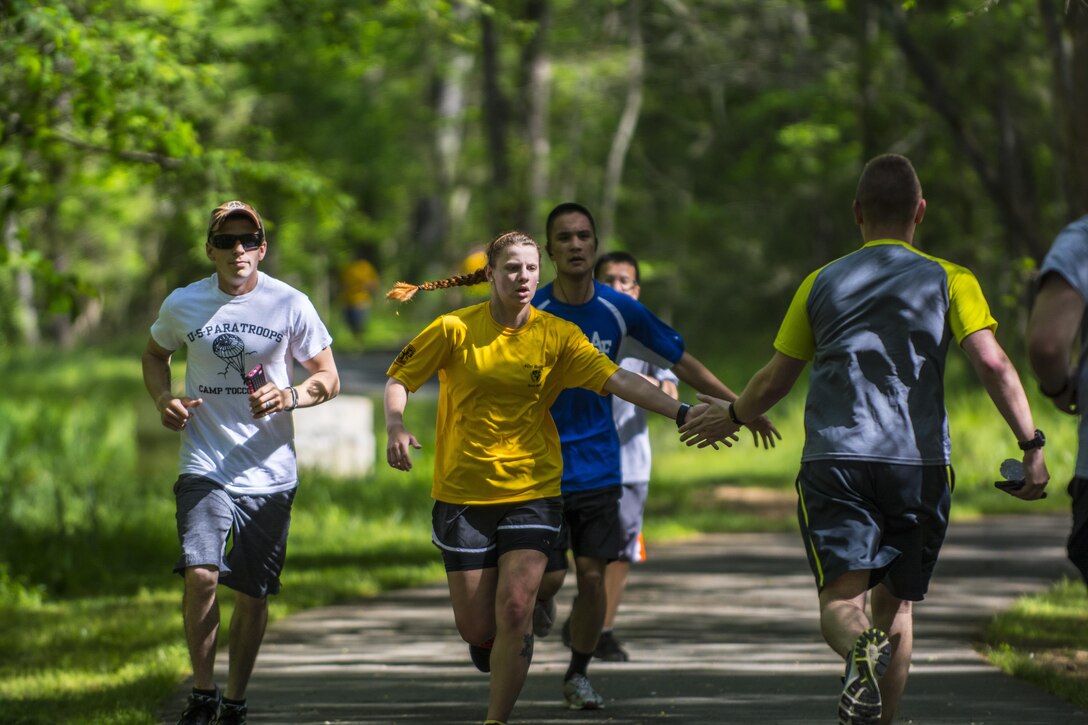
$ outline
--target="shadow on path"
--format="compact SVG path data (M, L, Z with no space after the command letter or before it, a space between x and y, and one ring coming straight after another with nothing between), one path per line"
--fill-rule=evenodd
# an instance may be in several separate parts
M572 712L561 708L561 678L570 656L555 633L538 641L533 665L512 721L522 723L795 723L834 722L841 663L824 644L818 632L815 590L797 534L730 534L651 548L649 563L635 569L618 622L633 661L619 664L592 663L590 679L607 700L604 712ZM473 668L454 628L445 584L393 593L362 602L307 611L271 626L249 692L251 723L273 725L313 723L482 723L486 710L488 679ZM1075 574L1065 559L1066 516L1035 515L953 524L927 601L916 607L915 662L899 721L923 723L1063 723L1088 721L1088 714L989 666L971 647L989 618L1020 595L1045 588L1065 574ZM191 683L185 683L168 705L166 722L173 722ZM560 595L559 619L565 618L573 591L568 585ZM225 653L221 653L218 678L225 683Z

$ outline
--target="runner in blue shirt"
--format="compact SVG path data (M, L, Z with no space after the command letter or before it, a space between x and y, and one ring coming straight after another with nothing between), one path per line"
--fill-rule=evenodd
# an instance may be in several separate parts
M564 465L562 484L566 530L575 559L578 590L567 627L572 655L563 686L564 701L570 709L601 709L604 701L591 685L586 674L601 633L607 605L604 576L607 563L619 559L622 540L619 512L622 476L619 438L614 425L611 397L585 395L570 389L561 393L550 410L560 434ZM595 346L614 361L629 355L673 370L679 379L703 393L733 401L738 396L684 349L682 337L635 299L593 280L598 241L592 215L584 206L567 202L554 208L546 220L547 252L556 267L556 280L540 289L532 301L535 307L577 324ZM545 636L554 617L554 595L562 584L566 562L565 549L555 552L541 587L534 619L536 636ZM779 433L765 416L748 425L757 444L772 448Z

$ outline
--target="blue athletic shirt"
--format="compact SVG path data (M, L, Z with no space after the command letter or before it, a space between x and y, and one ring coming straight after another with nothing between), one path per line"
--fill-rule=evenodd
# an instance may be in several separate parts
M598 282L594 282L594 295L587 303L572 306L554 298L552 283L540 288L531 303L536 307L578 325L593 345L613 361L626 357L633 357L670 369L684 354L684 344L681 336L636 300ZM560 436L564 468L561 487L564 494L622 484L620 444L612 413L612 395L602 396L590 390L568 389L561 392L550 410Z

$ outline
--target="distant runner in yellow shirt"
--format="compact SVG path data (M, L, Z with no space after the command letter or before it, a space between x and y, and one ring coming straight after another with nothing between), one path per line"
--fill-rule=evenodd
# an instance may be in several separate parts
M354 259L342 268L340 278L341 292L344 308L345 319L353 335L357 337L365 333L368 326L373 299L380 286L380 278L377 270L368 257L366 250L358 250Z

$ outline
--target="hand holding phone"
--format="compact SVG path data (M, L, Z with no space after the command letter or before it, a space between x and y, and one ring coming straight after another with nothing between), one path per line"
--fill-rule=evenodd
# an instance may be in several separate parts
M994 481L995 487L1010 494L1011 495L1025 485L1025 478L1022 462L1016 459L1008 458L1000 465L1000 474L1005 480ZM1040 498L1046 498L1047 495L1045 491Z
M267 383L262 364L258 363L248 374L244 376L244 380L250 393L254 393Z

